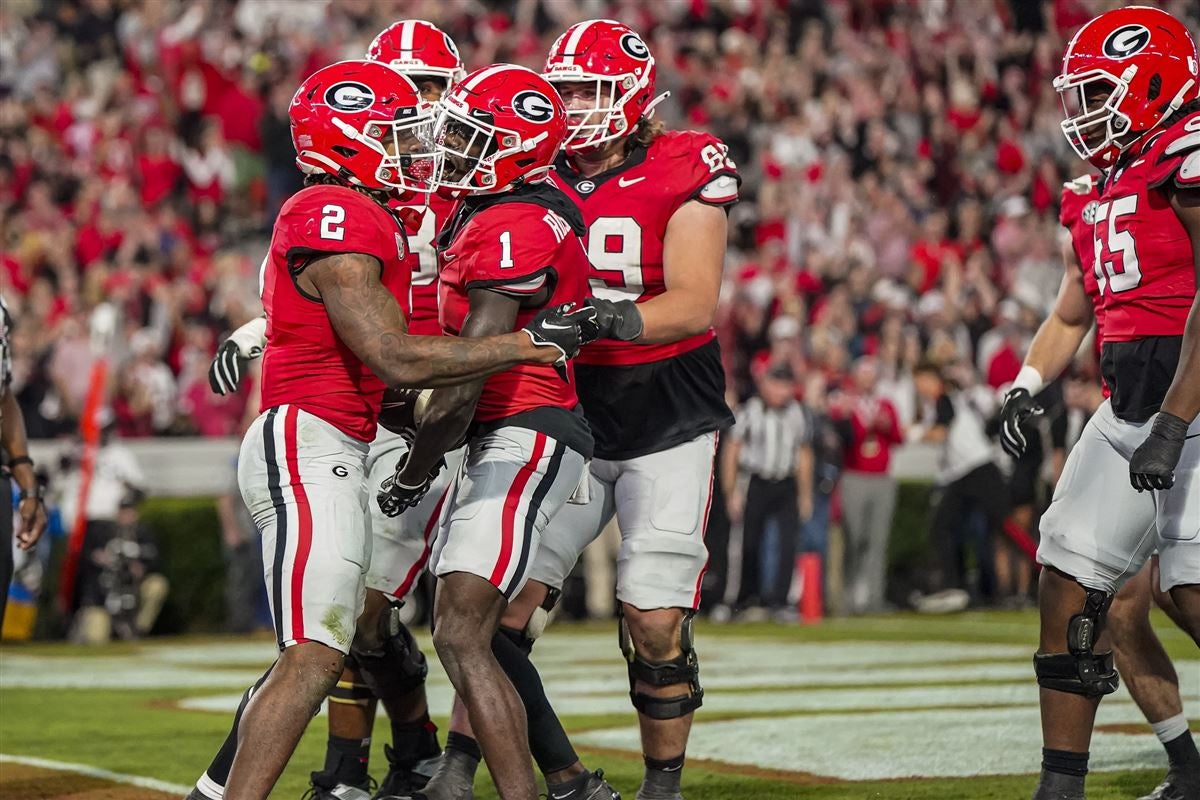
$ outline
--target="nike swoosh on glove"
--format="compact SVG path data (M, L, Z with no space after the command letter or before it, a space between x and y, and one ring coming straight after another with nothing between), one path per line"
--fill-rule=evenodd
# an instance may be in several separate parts
M1006 395L1001 412L1000 441L1005 452L1015 459L1022 458L1029 444L1023 427L1031 418L1041 414L1045 411L1036 402L1027 390L1023 388L1011 389Z
M566 361L577 355L581 345L599 339L600 331L596 309L588 306L578 307L570 302L546 308L522 328L537 347L553 347L561 354L554 365L561 379L567 380Z
M440 472L445 462L441 460L418 486L410 486L400 483L397 478L404 466L407 454L397 462L395 473L382 481L376 499L382 512L389 517L395 517L419 504L428 492L432 483Z
M1190 425L1181 418L1160 410L1145 441L1135 450L1130 459L1129 466L1131 485L1138 491L1171 489L1175 481L1174 470L1178 464Z

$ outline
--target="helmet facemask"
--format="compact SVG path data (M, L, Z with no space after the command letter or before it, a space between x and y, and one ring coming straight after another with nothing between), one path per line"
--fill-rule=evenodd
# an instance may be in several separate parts
M645 86L645 81L628 74L618 79L594 74L578 75L546 76L556 88L565 84L576 84L593 88L591 105L581 108L567 107L567 119L569 131L566 147L571 152L590 149L609 141L622 138L633 133L625 117L624 108Z
M493 193L508 189L511 185L497 186L496 163L499 159L533 150L547 134L543 133L524 141L516 132L495 126L455 108L443 106L434 127L433 138L437 153L433 183L435 187L480 194ZM526 180L533 179L549 171L549 166L528 172L521 177Z
M361 132L337 117L330 120L346 137L378 153L381 159L374 173L374 179L385 187L410 192L428 191L427 183L435 171L436 153L432 136L432 108L423 104L422 106L403 108L397 111L397 118L391 121L371 120Z
M1116 155L1128 147L1132 139L1121 140L1131 132L1131 119L1119 109L1129 90L1129 80L1136 74L1137 66L1131 65L1118 77L1100 68L1081 73L1058 76L1053 82L1063 104L1065 118L1059 125L1069 144L1080 158L1102 167L1111 164Z

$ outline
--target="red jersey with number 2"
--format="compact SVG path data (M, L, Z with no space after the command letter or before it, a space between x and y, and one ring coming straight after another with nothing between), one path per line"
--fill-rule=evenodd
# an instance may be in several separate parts
M303 291L295 280L315 258L331 254L358 253L370 256L382 263L381 282L396 298L407 317L410 276L405 235L397 219L386 209L358 191L339 186L320 185L304 188L285 203L277 218L261 278L262 300L267 320L267 346L264 352L262 379L262 408L294 404L359 440L369 441L374 437L385 384L339 339L320 299Z
M455 201L434 193L429 195L413 193L400 197L394 207L414 212L406 226L411 274L410 302L411 312L408 329L411 334L435 336L442 335L439 313L438 269L436 249L437 234L449 219L453 212Z
M1194 112L1157 135L1152 136L1138 153L1123 158L1102 185L1094 225L1094 271L1104 303L1105 341L1130 341L1152 336L1181 336L1196 291L1192 246L1186 230L1170 204L1167 186L1200 191L1200 112Z
M528 323L544 306L582 302L587 296L588 261L579 236L568 221L553 209L515 198L472 198L464 201L443 236L448 239L440 249L442 264L440 282L442 327L446 333L459 336L470 310L469 291L482 288L522 300L514 330ZM579 404L571 364L567 366L572 382L564 382L550 365L520 365L488 378L476 408L475 419L481 422L497 420L542 407L573 409ZM553 193L562 196L550 184L529 187L530 194ZM543 302L534 302L548 290L551 296ZM478 202L487 203L486 207L475 207Z
M592 267L590 284L594 296L615 301L625 299L643 302L666 291L663 262L664 239L669 220L682 205L692 199L720 207L736 204L740 179L732 162L728 159L726 146L712 134L690 131L670 131L662 134L647 147L636 148L622 165L587 179L575 172L561 156L553 173L556 183L580 206L588 232L584 240ZM649 345L603 340L583 348L577 360L582 364L613 365L645 364L685 353L715 339L713 330L674 343Z

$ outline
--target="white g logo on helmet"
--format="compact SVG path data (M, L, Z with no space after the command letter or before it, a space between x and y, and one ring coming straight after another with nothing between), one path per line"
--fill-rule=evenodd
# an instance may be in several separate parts
M649 58L649 52L648 48L641 38L633 33L627 33L620 38L619 43L623 51L632 57L641 60L645 60Z
M324 95L325 103L331 107L344 112L354 112L361 111L371 106L375 100L374 94L370 88L362 83L350 81L343 81L329 87Z
M518 93L513 99L514 111L523 118L532 122L541 123L547 122L553 117L554 107L549 98L537 91L528 90Z
M1129 24L1121 27L1111 33L1104 43L1103 48L1104 55L1114 58L1122 59L1133 55L1144 49L1149 43L1151 35L1149 29L1139 24Z

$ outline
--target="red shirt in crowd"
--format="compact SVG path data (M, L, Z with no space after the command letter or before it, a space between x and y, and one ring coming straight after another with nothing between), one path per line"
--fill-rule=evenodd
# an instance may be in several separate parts
M843 418L849 422L853 437L845 449L844 469L848 471L881 474L885 474L889 471L891 449L902 443L903 439L896 410L892 403L885 398L860 396L853 399L847 414Z

